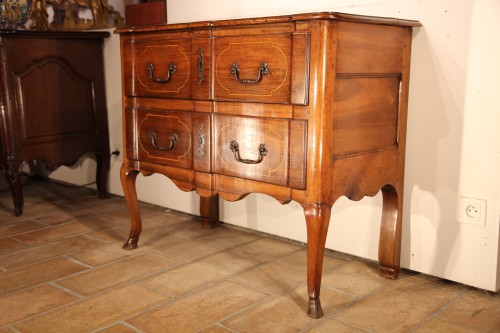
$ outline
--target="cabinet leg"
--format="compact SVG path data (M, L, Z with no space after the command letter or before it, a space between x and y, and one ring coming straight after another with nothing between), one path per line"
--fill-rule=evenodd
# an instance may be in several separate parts
M20 216L23 214L24 206L24 201L22 187L22 174L18 171L12 172L11 170L10 172L6 170L4 173L10 190L13 201L14 208L14 212L15 216ZM14 167L9 169L15 169Z
M96 182L98 193L98 197L101 199L109 198L110 197L107 191L107 177L109 172L110 164L110 159L109 154L107 155L103 153L95 153L97 165L96 176Z
M394 187L388 185L382 188L383 200L383 208L381 224L379 247L379 255L380 275L386 277L393 279L398 278L400 267L401 238L402 216L402 194L398 194Z
M200 197L200 214L202 226L204 228L214 228L218 224L219 220L219 195L215 195L210 197Z
M137 176L139 172L136 170L130 170L124 165L122 165L120 175L125 197L129 211L131 219L131 228L128 240L127 240L123 246L123 249L129 250L136 249L138 246L139 237L142 230L142 224L136 190L135 184Z
M319 318L323 316L323 313L320 301L320 292L324 252L327 234L330 218L331 206L320 203L318 204L310 204L304 208L307 227L307 280L309 301L307 315L313 318Z
M14 216L22 216L24 209L24 202L22 181L22 177L20 172L18 168L13 168L11 165L7 168L9 169L4 171L5 177L9 186L10 191L14 205Z

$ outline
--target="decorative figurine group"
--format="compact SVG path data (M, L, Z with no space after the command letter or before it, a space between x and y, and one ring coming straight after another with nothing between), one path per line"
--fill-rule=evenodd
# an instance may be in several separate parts
M75 30L98 29L107 28L111 26L120 26L124 24L124 19L113 7L108 5L107 0L0 0L0 28L5 29L22 29L28 27L29 29L45 31L52 30ZM92 15L92 19L88 19L80 17L80 11L83 9L89 9ZM48 6L52 6L53 14L52 21L49 22Z

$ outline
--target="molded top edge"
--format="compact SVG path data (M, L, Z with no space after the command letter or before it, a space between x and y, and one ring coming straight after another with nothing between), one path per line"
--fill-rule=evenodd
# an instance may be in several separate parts
M354 22L397 26L414 27L419 27L423 25L418 21L394 18L348 14L335 12L319 12L315 13L311 13L277 16L250 18L221 20L213 21L204 21L188 23L168 24L144 26L127 26L115 29L114 33L127 33L176 30L195 29L199 29L215 27L225 27L254 24L273 23L283 23L310 20L328 20Z

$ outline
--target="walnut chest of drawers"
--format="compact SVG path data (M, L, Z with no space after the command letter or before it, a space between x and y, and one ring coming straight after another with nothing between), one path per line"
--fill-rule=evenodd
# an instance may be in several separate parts
M404 173L405 142L412 28L420 26L420 22L333 13L315 13L287 16L167 25L120 29L123 85L123 109L125 157L121 172L122 183L131 215L131 233L123 248L136 249L142 227L135 186L136 175L160 173L168 177L183 191L195 190L201 197L200 215L205 222L218 221L218 197L231 201L239 200L249 193L265 193L284 203L294 200L303 206L307 225L308 255L307 273L309 300L308 315L318 318L322 313L319 297L324 249L332 204L342 195L356 201L383 191L383 208L379 250L380 271L383 276L395 278L399 273Z

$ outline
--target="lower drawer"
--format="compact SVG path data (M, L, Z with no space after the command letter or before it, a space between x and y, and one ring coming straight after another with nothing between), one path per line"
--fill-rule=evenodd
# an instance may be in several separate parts
M259 181L301 189L305 188L306 144L306 122L283 119L268 119L220 115L215 115L215 163L214 167L216 173Z
M127 158L131 160L137 160L159 164L187 168L210 172L210 115L190 112L183 112L131 109L127 109Z

